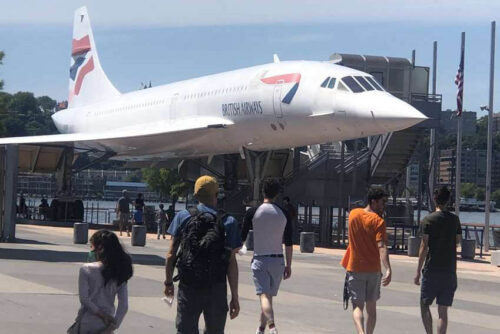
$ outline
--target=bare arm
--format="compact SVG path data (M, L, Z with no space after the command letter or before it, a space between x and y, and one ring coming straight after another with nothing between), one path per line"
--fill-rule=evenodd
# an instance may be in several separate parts
M429 235L425 233L422 237L422 240L420 246L419 253L419 257L416 276L415 277L414 282L416 285L420 285L420 279L422 268L428 253L428 247Z
M230 257L227 277L231 293L230 312L230 316L232 320L237 317L240 309L239 305L238 284L239 274L237 261L234 252L232 252Z
M178 247L177 238L172 236L169 249L166 254L165 273L165 292L164 292L167 297L174 297L173 275L174 269L174 265L176 258L177 249Z
M392 275L392 271L389 259L389 256L386 244L384 241L379 241L378 244L380 256L380 259L383 265L386 270L386 272L382 280L383 287L384 286L388 286L391 281Z
M118 302L118 306L115 313L115 318L114 316L115 322L114 329L117 329L120 325L124 318L128 310L128 293L127 282L123 283L122 284L118 290L117 296Z

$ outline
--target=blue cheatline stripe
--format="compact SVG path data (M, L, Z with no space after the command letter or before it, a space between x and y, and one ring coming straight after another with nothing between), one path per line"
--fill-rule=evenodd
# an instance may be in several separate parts
M299 85L299 83L296 83L292 88L286 95L282 100L283 103L290 104L294 96L298 89Z
M72 67L71 65L70 72L70 77L72 80L76 80L75 79L78 69L82 64L85 60L85 56L81 57L78 57L75 61L75 62Z

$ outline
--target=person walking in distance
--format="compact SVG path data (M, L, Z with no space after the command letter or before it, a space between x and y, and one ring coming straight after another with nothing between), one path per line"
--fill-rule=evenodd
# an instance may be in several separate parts
M242 246L237 221L222 211L217 212L216 208L219 186L216 179L210 176L202 176L195 181L194 195L200 203L197 207L179 212L173 220L168 230L172 237L171 243L166 258L166 267L165 294L168 300L172 300L174 296L174 280L178 280L177 310L176 325L178 334L199 334L198 324L200 315L204 315L206 334L223 334L228 311L226 277L232 294L229 309L231 319L237 318L239 311L238 282L238 269L235 254ZM174 279L173 275L175 264L177 268L178 274Z
M122 190L122 197L120 197L117 203L117 206L116 211L118 216L119 222L119 228L120 236L122 236L122 232L124 228L127 232L127 236L130 236L130 226L129 222L130 214L130 206L132 202L129 197L128 194L127 190Z
M79 333L83 334L100 333L110 333L119 328L128 310L128 294L127 283L133 274L132 262L130 257L123 249L116 235L108 230L99 230L93 234L90 240L91 249L94 253L96 262L86 263L80 268L78 284L79 296L81 304L76 321L67 333ZM115 297L118 297L118 306L115 311Z
M242 231L242 240L246 240L249 230L253 228L254 244L254 255L251 266L256 293L259 297L261 306L260 323L256 331L257 334L263 334L267 325L271 334L277 334L278 332L275 322L273 306L273 297L277 296L282 278L286 280L291 277L291 271L293 249L292 234L292 224L291 220L284 210L274 203L274 200L280 192L280 185L278 181L273 179L267 179L263 185L264 202L259 207L248 209L245 215ZM286 264L285 266L282 243L285 243Z
M161 233L163 235L163 239L165 239L166 229L169 222L169 218L167 213L164 209L164 205L163 204L159 204L158 218L157 222L158 226L157 231L157 238L159 241Z
M420 247L417 272L413 282L417 285L421 285L421 296L420 301L422 321L427 334L433 333L432 318L430 308L435 298L438 305L438 314L439 318L437 328L439 334L446 334L448 321L448 309L452 304L457 286L456 263L456 248L460 242L462 232L459 217L447 210L451 195L447 187L442 187L434 191L434 199L436 206L436 211L426 216L421 223L422 233L422 239Z
M348 248L341 262L342 266L346 269L346 283L353 306L353 318L356 330L360 334L373 334L376 323L376 303L380 296L380 284L387 286L391 281L392 273L386 243L387 243L386 226L382 216L385 210L388 195L383 188L373 187L368 190L367 199L367 207L354 209L349 213L348 234ZM381 272L381 261L386 271L383 278ZM365 306L367 315L365 323L364 312Z

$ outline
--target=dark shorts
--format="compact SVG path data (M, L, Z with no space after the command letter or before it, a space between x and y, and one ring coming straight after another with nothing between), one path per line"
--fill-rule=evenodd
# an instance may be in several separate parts
M200 316L203 312L205 323L205 334L224 334L224 330L228 311L227 294L227 290L226 281L215 285L208 289L195 289L184 286L180 283L177 298L178 304L177 309L176 326L178 334L199 334L198 324Z
M452 306L455 292L457 288L457 277L455 272L424 272L422 276L421 289L421 298L423 303L427 305L431 305L435 298L438 305L445 306Z

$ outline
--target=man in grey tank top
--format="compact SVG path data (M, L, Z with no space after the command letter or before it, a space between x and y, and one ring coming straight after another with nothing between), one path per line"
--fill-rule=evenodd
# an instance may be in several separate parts
M256 332L258 334L263 334L267 323L269 327L269 333L274 334L278 333L275 323L272 301L273 297L277 295L282 278L287 279L291 276L291 266L293 249L292 234L292 226L291 221L282 208L275 204L273 201L280 191L280 185L277 180L269 179L264 182L263 187L264 202L257 208L252 208L247 211L244 219L242 233L242 240L246 240L249 230L253 228L254 244L254 255L251 266L256 293L260 299L261 309L260 324ZM285 266L282 243L285 243L286 264Z

